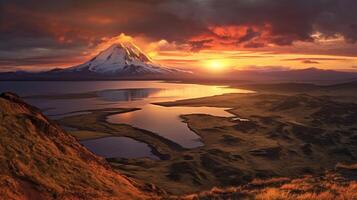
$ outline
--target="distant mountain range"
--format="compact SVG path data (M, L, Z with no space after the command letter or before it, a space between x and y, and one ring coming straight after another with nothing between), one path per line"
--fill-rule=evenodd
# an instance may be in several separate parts
M41 72L31 72L21 71L0 73L0 80L83 80L81 79L87 80L120 79L147 79L158 78L163 79L190 76L191 72L186 71L173 68L168 68L155 63L144 53L136 46L131 43L127 42L125 43L117 43L112 45L90 60L82 64L64 69L57 68L49 71Z
M271 71L249 70L244 70L235 72L229 76L233 79L243 80L266 81L270 81L291 82L302 82L335 81L339 82L340 81L352 81L357 80L357 72L347 72L331 70L326 70L315 68L306 68L304 69L287 70Z
M291 70L268 71L258 70L237 70L225 75L209 75L202 73L194 74L190 72L178 69L165 67L155 63L143 52L132 43L127 42L125 43L116 43L106 49L90 60L82 64L64 69L57 68L49 71L41 72L31 72L21 71L0 73L0 80L124 80L129 79L133 80L148 79L210 79L223 80L227 79L232 80L259 81L300 82L310 82L327 81L344 82L357 80L357 73L331 70L324 70L315 68L311 68Z

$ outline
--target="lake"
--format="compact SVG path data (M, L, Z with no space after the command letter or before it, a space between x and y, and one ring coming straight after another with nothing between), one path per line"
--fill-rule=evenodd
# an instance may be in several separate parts
M146 144L127 137L106 137L102 138L94 139L80 141L80 143L94 153L100 156L107 158L123 157L128 158L138 158L145 157L156 160L159 160L159 158L151 153L150 147Z
M57 119L62 117L79 114L85 114L89 110L105 108L140 108L140 110L127 113L111 115L106 120L111 123L122 123L131 125L138 128L147 130L173 141L186 148L195 148L203 145L199 136L188 128L187 124L182 121L179 115L190 114L206 114L225 117L235 117L225 110L229 108L201 107L166 107L152 104L151 103L204 97L229 93L250 93L253 91L238 89L215 85L185 84L177 83L171 83L159 81L79 81L75 82L71 81L11 82L0 82L0 92L9 91L14 92L23 97L29 103L40 108L46 115L53 119ZM127 139L113 140L113 137L106 139L95 139L98 141L91 141L90 148L95 153L95 147L101 148L101 152L104 154L102 148L109 143L106 155L112 151L115 144L122 145ZM128 148L120 149L121 154L118 157L137 157L131 154L132 149ZM143 146L141 156L149 155ZM82 143L89 147L87 143Z

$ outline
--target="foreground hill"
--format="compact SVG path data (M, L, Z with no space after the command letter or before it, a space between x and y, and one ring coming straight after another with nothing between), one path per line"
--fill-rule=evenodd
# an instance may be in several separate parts
M112 170L105 160L94 155L79 144L75 138L67 134L60 128L49 120L35 108L25 103L14 94L7 93L0 95L0 194L2 199L99 199L144 199L148 197L136 187L134 186L134 182Z

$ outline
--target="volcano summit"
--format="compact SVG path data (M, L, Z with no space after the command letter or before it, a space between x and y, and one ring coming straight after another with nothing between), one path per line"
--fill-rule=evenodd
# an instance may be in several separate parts
M114 75L162 75L167 74L165 75L180 73L187 73L180 70L169 68L164 67L157 64L153 63L151 59L136 46L134 44L126 42L128 43L117 43L112 45L108 48L101 52L96 56L89 61L77 66L72 67L63 71L70 72L89 72L101 74Z
M142 51L135 45L129 42L125 42L121 43L116 43L104 50L90 60L82 64L64 69L58 68L49 71L33 73L35 72L26 72L22 71L2 73L0 75L0 80L85 80L126 79L166 79L190 76L192 74L187 71L165 67L155 63Z

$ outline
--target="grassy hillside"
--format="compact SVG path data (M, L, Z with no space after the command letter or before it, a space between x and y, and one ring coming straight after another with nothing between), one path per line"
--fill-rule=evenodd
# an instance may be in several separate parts
M286 178L256 179L246 185L239 187L234 187L223 189L217 188L197 194L193 194L177 198L184 200L200 200L223 199L239 199L243 200L247 199L268 200L294 200L298 199L303 200L350 200L357 199L357 182L351 180L351 175L356 174L353 170L357 170L357 165L352 166L340 166L338 170L340 172L328 172L319 176L313 176L309 175L294 179Z
M111 199L147 199L149 196L136 187L136 183L124 176L112 170L105 160L94 155L79 144L75 138L62 131L58 126L50 121L35 108L25 103L13 94L7 93L0 95L0 194L2 199Z

